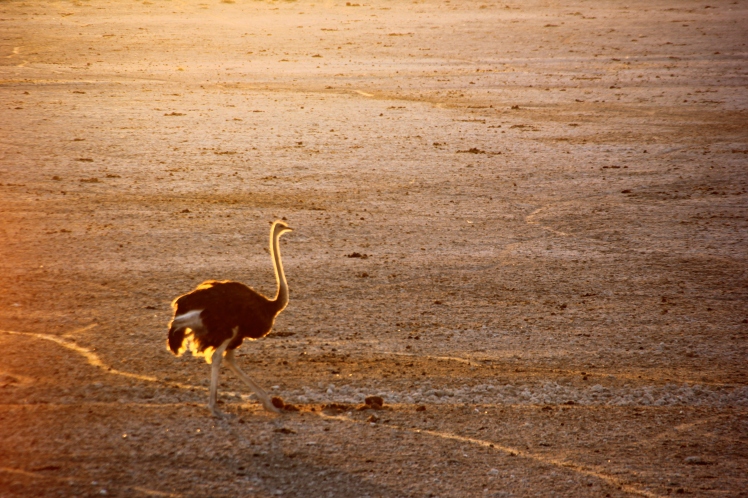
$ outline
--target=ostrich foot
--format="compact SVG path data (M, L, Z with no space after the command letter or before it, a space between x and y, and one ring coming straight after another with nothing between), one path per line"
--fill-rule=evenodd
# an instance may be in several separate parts
M281 398L275 397L271 400L265 399L261 400L264 408L268 411L279 414L282 413L282 408L284 407L284 403Z
M223 412L217 409L213 409L215 410L211 410L211 415L215 418L225 420L232 420L237 418L237 415L230 413Z
M229 419L237 417L235 415L230 413L226 413L218 409L216 405L212 405L212 407L209 403L208 408L212 416L215 418L224 419Z
M277 414L281 414L283 412L279 409L271 405L263 405L266 411Z

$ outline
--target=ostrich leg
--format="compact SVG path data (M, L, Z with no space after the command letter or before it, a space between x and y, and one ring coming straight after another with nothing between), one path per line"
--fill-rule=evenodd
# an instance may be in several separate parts
M219 417L223 415L215 406L217 399L217 391L220 367L224 352L233 338L233 337L223 342L214 352L211 359L211 382L210 387L209 402L208 406L213 416Z
M281 413L272 403L269 397L265 391L242 371L235 362L234 354L234 350L230 350L226 353L225 357L227 365L241 380L245 382L258 397L266 410L276 413Z

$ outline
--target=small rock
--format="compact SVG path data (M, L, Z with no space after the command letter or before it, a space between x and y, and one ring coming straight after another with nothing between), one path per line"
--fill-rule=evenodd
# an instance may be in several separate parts
M330 403L322 406L322 410L338 413L349 411L352 409L351 405L344 403Z
M461 153L480 154L486 154L486 151L474 147L466 150L458 150L457 153Z
M699 456L689 456L684 459L685 464L696 465L706 465L709 463L701 457Z
M370 396L365 398L365 404L370 407L374 409L380 409L384 406L384 401L382 397L378 396Z
M273 406L277 408L282 409L285 407L285 404L281 397L273 397L271 400Z
M379 417L378 417L375 415L370 415L372 416L368 417L367 422L371 423L375 423L379 421Z
M488 471L489 476L490 475L495 476L499 474L499 473L498 469L494 468L493 468Z

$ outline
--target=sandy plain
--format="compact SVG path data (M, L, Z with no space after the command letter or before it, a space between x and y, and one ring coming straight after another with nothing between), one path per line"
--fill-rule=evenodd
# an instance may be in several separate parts
M0 496L479 496L745 496L748 483L747 268L748 124L748 4L743 1L530 1L526 2L388 1L0 1ZM233 417L214 420L206 410L208 366L194 357L173 357L164 347L171 300L206 279L237 279L271 295L275 285L266 246L268 222L281 217L296 229L281 245L292 298L269 337L241 347L239 361L259 383L301 409L278 416L266 413L228 371L221 379L221 408ZM385 410L360 410L367 395L382 395Z

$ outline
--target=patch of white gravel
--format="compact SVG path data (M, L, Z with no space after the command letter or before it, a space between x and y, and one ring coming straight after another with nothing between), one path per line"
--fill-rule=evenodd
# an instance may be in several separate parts
M571 402L581 405L658 406L713 406L718 407L733 406L748 407L748 387L721 387L681 384L669 384L662 386L617 387L611 388L598 384L585 388L559 385L555 382L548 382L538 386L524 386L483 384L464 388L436 388L426 385L409 392L400 392L331 384L315 387L306 386L300 389L280 393L286 401L300 403L363 403L366 396L377 395L383 397L387 403L400 404L428 403L433 404L501 404L508 405L565 404Z

